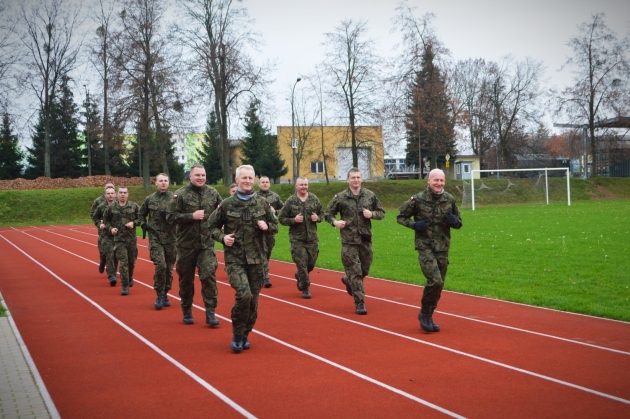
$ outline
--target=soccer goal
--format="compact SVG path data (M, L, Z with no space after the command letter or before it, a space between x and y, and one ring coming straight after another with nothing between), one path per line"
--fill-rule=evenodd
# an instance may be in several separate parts
M567 205L571 206L570 173L569 168L540 168L484 170L472 169L470 179L465 181L462 200L463 206L475 210L476 204L480 201L495 204L514 202L543 202L549 206L551 195L555 201L566 199ZM475 178L482 173L491 173L493 176Z

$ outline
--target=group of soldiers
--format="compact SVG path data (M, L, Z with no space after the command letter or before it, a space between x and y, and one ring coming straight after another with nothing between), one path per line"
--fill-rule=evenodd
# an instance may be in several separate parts
M372 263L372 220L384 219L385 212L375 194L362 186L362 177L359 169L351 168L347 176L348 188L334 196L325 212L318 197L309 191L309 180L299 176L294 184L295 192L284 203L278 194L270 190L270 179L262 175L258 181L259 187L255 192L256 173L251 165L241 165L235 171L235 182L230 188L230 196L223 200L216 189L206 184L206 171L202 165L196 164L190 170L188 184L174 192L169 191L169 177L162 173L155 177L156 191L145 198L141 206L128 200L128 189L121 185L116 192L112 183L106 183L104 193L93 202L91 214L99 233L98 244L100 256L99 272L106 272L110 286L117 286L117 270L120 274L121 295L128 295L133 284L133 275L137 251L136 227L140 225L144 237L148 234L150 257L154 265L155 310L170 306L168 295L172 285L174 265L179 277L179 294L184 324L194 324L192 311L195 272L199 275L207 325L213 328L220 326L216 313L218 297L216 274L218 263L214 248L214 241L223 243L225 267L230 284L235 292L235 301L231 311L233 337L230 345L233 352L238 353L251 347L249 335L257 319L259 294L263 287L270 288L269 263L279 223L288 226L292 260L296 266L297 287L303 299L312 299L309 274L315 268L319 252L317 224L325 221L340 230L341 256L345 271L341 280L355 304L355 313L366 315L364 280ZM429 174L427 189L413 196L401 206L397 222L414 230L421 269L427 281L423 294L421 311L419 317L421 329L428 333L441 330L432 318L443 287L447 267L451 228L460 228L462 223L454 198L444 190L445 181L443 171L436 169Z

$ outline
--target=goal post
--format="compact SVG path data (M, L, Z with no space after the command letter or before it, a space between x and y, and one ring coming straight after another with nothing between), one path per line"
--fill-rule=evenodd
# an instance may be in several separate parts
M562 167L560 168L538 168L516 169L503 169L487 170L475 169L471 170L471 176L470 180L471 184L471 209L475 211L475 175L483 173L522 172L538 172L544 174L545 201L548 206L549 202L549 183L548 176L550 171L564 171L566 179L566 187L567 205L571 206L570 174L569 167Z

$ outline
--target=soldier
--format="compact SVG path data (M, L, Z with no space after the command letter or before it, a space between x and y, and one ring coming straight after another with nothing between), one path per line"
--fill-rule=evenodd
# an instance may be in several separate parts
M426 283L423 292L419 317L421 329L427 332L440 332L440 327L433 322L432 316L437 306L443 288L448 266L448 255L450 244L450 228L458 229L462 227L462 221L453 196L444 190L445 182L445 173L439 169L434 169L429 172L426 189L413 196L400 207L397 222L402 225L415 230L415 247L418 252L418 258L421 269L426 279Z
M220 194L213 188L206 184L206 170L201 164L194 164L191 169L189 175L190 183L174 193L167 219L168 221L177 225L176 236L177 259L176 268L179 278L179 290L184 324L193 324L192 308L194 292L194 282L195 270L198 269L201 285L201 291L206 312L206 324L214 328L219 326L219 321L215 314L218 292L216 282L216 271L218 263L214 250L214 244L210 237L210 233L205 222L222 200Z
M271 185L270 180L267 176L261 176L259 180L259 191L258 195L264 198L270 205L274 213L274 214L283 207L283 202L278 194L270 190ZM266 260L270 260L272 251L275 245L275 234L265 235L267 251ZM264 267L264 287L269 289L272 285L269 275L268 263L266 263Z
M295 184L295 193L288 198L278 215L278 219L281 224L289 226L289 234L292 258L297 268L296 277L298 290L302 292L302 298L311 299L309 274L314 268L319 254L318 245L317 225L323 218L321 202L315 194L309 192L308 188L309 184L308 179L304 177L297 177Z
M105 201L96 208L92 215L92 219L99 232L99 238L98 245L101 256L101 264L104 259L107 270L107 276L111 287L116 286L116 262L114 254L114 244L113 237L106 227L104 220L104 216L105 210L116 200L116 192L113 186L106 188L104 193ZM99 272L103 272L99 265Z
M137 257L137 246L136 227L141 224L138 216L139 206L135 203L128 200L128 189L122 186L118 188L117 201L113 203L105 210L104 219L107 229L113 237L114 243L114 251L115 257L118 262L121 280L121 295L125 296L129 294L129 288L133 286L133 276L135 264Z
M225 199L208 220L208 227L211 231L213 239L224 244L226 265L230 284L235 289L235 303L231 312L233 335L231 346L232 351L237 353L250 348L248 336L256 321L257 317L259 294L262 287L264 274L263 269L267 253L265 237L277 233L277 220L268 202L253 191L255 172L251 165L244 165L237 168L235 173L238 189L234 196Z
M170 307L170 302L167 295L171 288L172 282L172 270L176 259L175 238L175 225L167 222L166 216L174 194L168 190L170 182L168 175L161 173L156 176L155 180L157 191L145 198L140 210L139 215L142 223L143 239L148 232L149 241L150 257L155 266L154 277L154 288L156 295L154 306L156 310L160 310L164 307Z
M351 168L347 175L348 189L335 195L329 204L326 218L329 223L340 230L342 244L341 251L345 274L342 280L349 295L353 296L357 314L363 315L367 314L364 301L365 295L363 280L368 274L373 259L372 244L371 219L379 220L384 218L385 212L375 194L371 191L362 187L362 177L359 168ZM340 214L340 220L336 219L336 214Z
M104 193L96 198L93 202L91 206L90 213L90 218L95 221L95 213L98 207L102 204L106 202L105 191L109 188L114 188L114 183L107 181L104 186ZM99 250L100 260L98 269L99 273L103 273L106 265L106 256L103 252L100 246L101 241L100 237L101 237L99 225L96 226L99 231L99 238L97 242L99 245Z

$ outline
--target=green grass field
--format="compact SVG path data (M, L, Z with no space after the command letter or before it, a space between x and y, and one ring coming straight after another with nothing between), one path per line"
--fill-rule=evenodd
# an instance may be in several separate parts
M525 196L517 189L501 196L498 205L496 193L486 201L480 201L476 211L462 209L464 227L460 230L454 230L446 288L450 290L582 313L630 321L630 179L609 179L597 178L586 181L572 179L572 205L568 207L562 193L554 197L551 205L539 204L540 196ZM413 231L396 224L397 206L422 187L418 181L382 181L365 185L377 193L387 210L386 220L374 222L374 262L369 275L419 284L423 283L413 247ZM92 200L102 191L98 188L78 188L74 189L33 191L0 191L0 226L89 223L88 212ZM341 270L338 232L326 223L320 226L320 255L317 266ZM310 187L326 205L334 193L344 188L344 183L314 184ZM290 260L287 230L281 227L273 257L282 260ZM130 199L139 202L150 192L139 187L130 189ZM292 191L291 185L277 185L273 187L285 199ZM449 182L448 189L461 199L461 187L455 182ZM489 180L487 185L499 190L502 186ZM219 186L218 191L226 197L225 187Z

